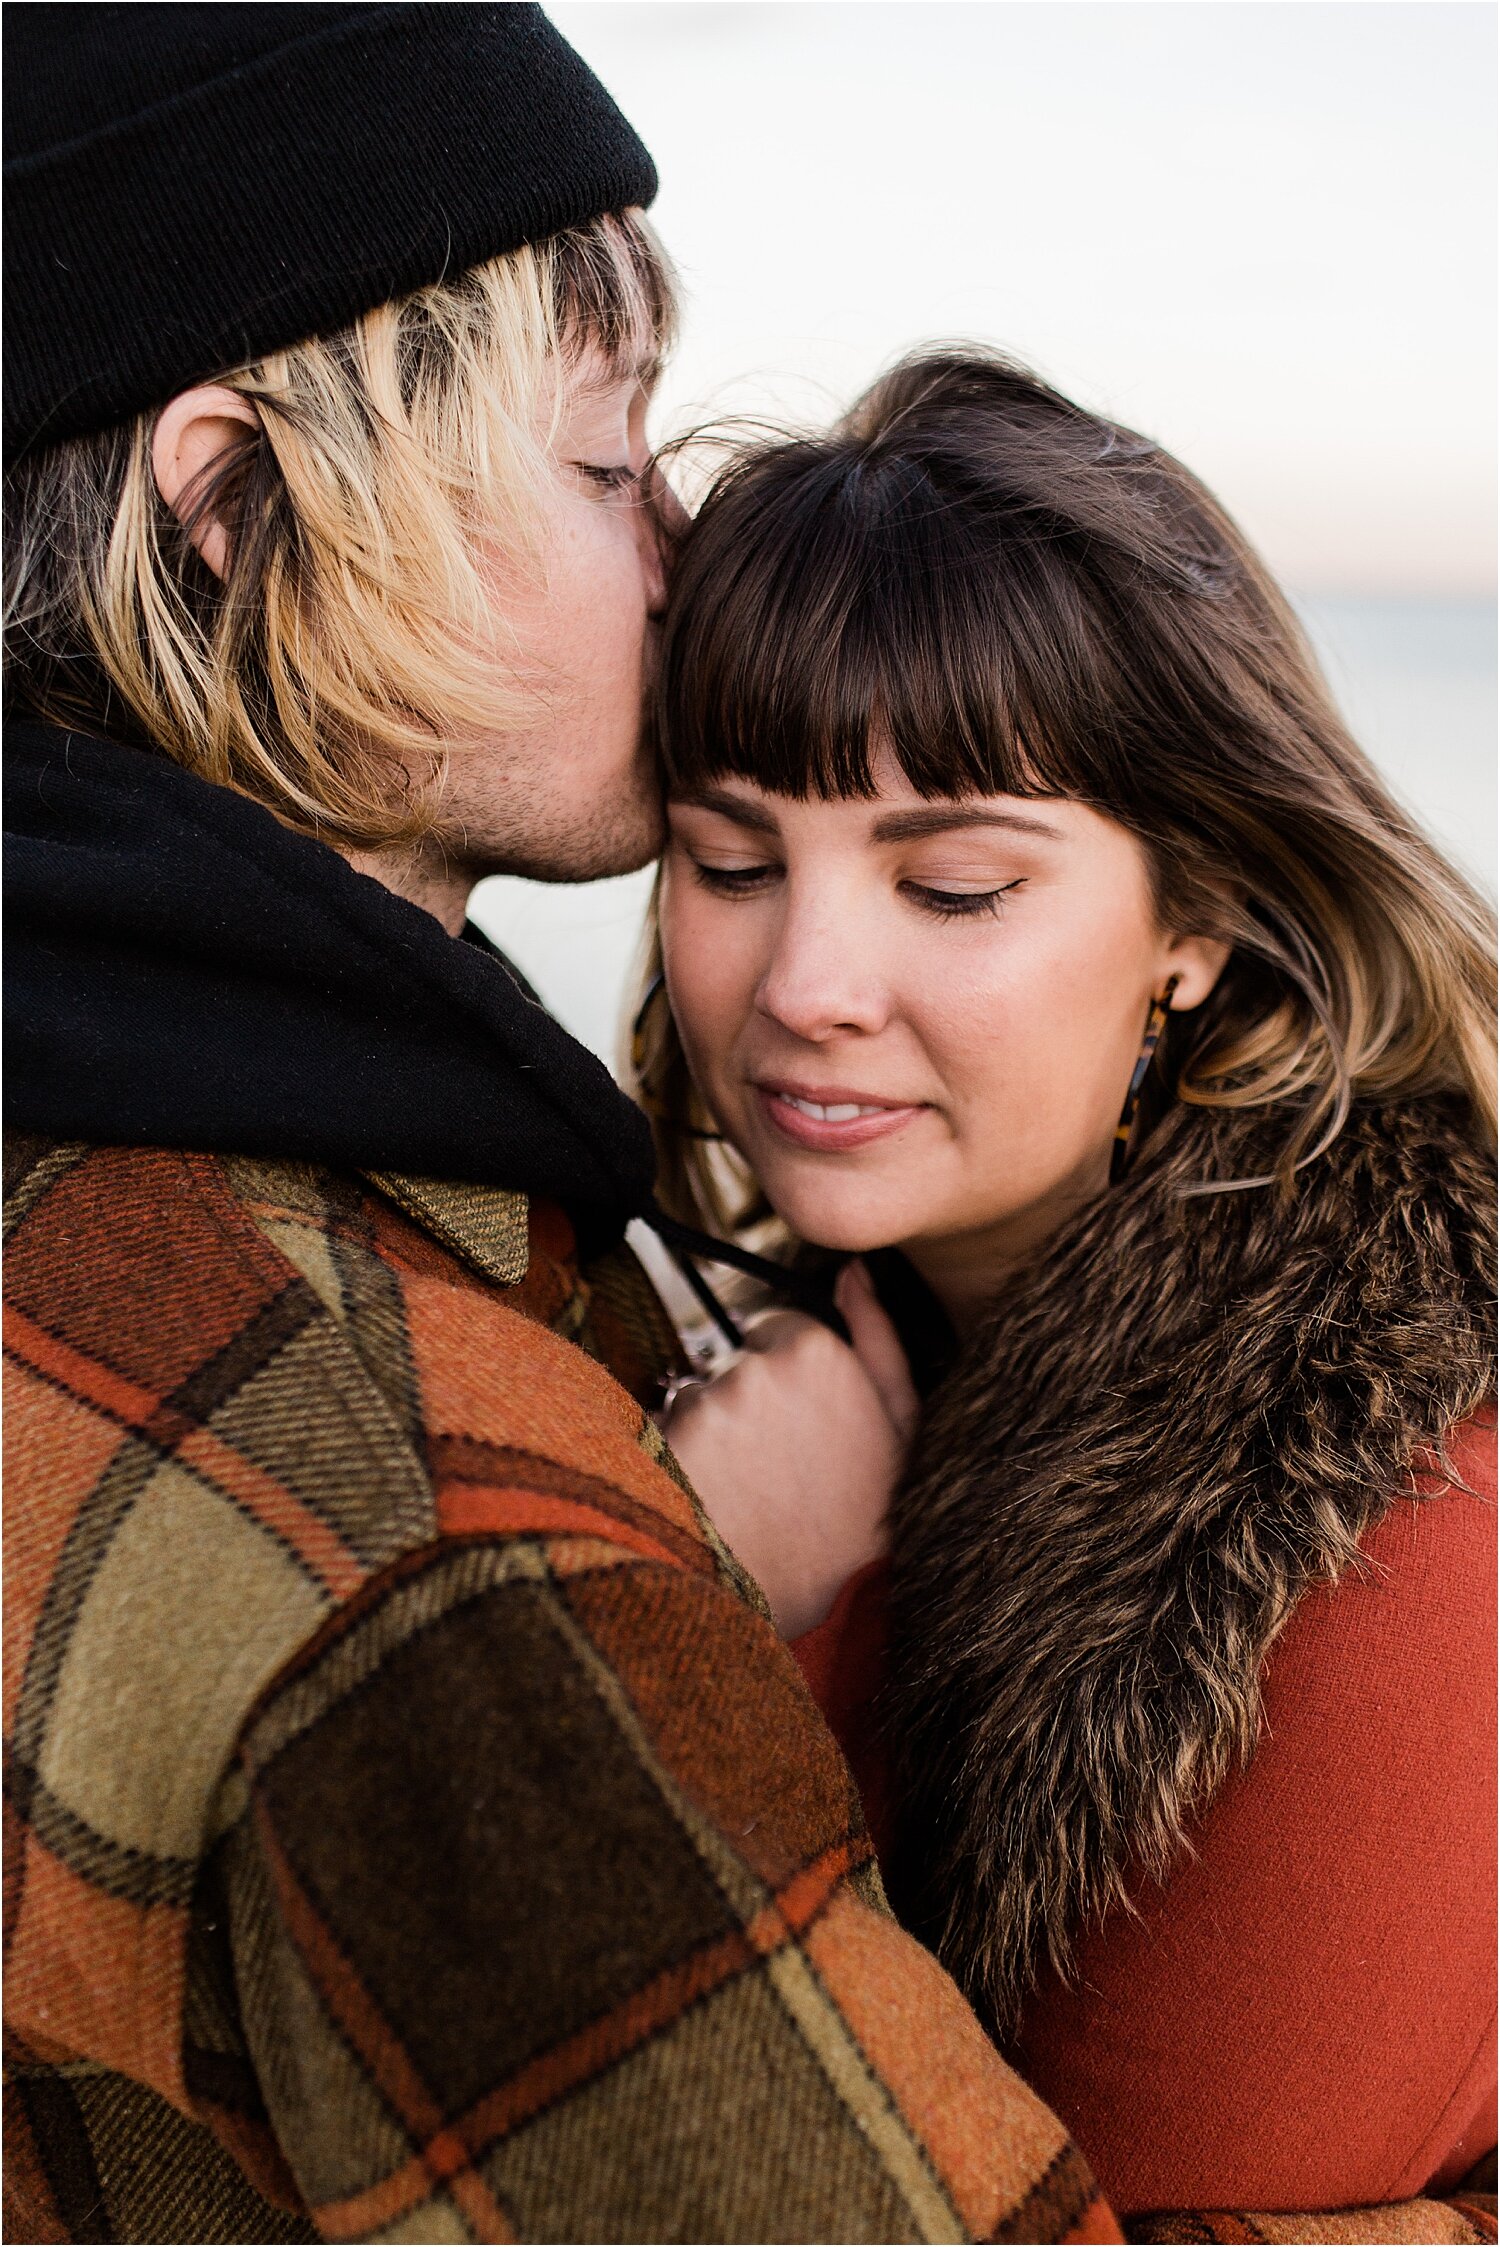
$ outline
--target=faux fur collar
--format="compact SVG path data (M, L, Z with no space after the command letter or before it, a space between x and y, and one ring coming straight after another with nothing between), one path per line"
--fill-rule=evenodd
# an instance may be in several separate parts
M1071 1930L1120 1896L1132 1868L1164 1872L1193 1819L1255 1747L1262 1661L1301 1592L1356 1562L1358 1540L1492 1389L1493 1183L1450 1106L1434 1102L1357 1110L1331 1150L1301 1173L1291 1198L1274 1186L1205 1195L1184 1188L1269 1172L1287 1132L1285 1115L1176 1108L1130 1177L1084 1212L992 1312L926 1410L914 1471L892 1514L892 1662L887 1713L905 1846L892 1868L892 1894L1002 2035L1044 1958L1065 1970Z

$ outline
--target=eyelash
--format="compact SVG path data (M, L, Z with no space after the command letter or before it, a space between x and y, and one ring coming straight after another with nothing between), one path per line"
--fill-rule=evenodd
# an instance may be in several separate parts
M923 909L942 919L973 918L982 915L998 917L1002 910L1002 899L1022 886L1022 878L1017 878L990 891L974 893L944 893L913 884L902 885L920 898Z
M910 881L899 886L925 912L942 921L1000 915L1002 898L1023 886L1024 876L996 887L991 891L972 893L941 892ZM776 869L766 866L738 869L715 869L693 859L695 880L710 893L725 897L746 896L754 893Z
M640 472L630 467L608 467L580 462L575 464L586 479L612 491L626 491L634 489L640 482Z

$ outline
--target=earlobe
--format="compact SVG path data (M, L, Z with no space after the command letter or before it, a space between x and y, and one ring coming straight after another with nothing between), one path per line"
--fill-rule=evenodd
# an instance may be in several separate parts
M242 446L260 427L259 416L251 403L224 385L198 385L172 399L159 415L152 439L152 471L163 501L184 525L205 564L222 579L229 565L229 528L218 515L204 516L196 512L196 501L208 474L224 456Z

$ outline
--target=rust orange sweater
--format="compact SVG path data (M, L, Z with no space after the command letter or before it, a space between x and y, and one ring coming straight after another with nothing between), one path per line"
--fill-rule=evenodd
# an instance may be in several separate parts
M1116 1911L1081 1936L1074 1986L1044 1981L1027 2009L1013 2058L1074 2133L1121 2213L1174 2207L1335 2208L1392 2200L1454 2183L1495 2141L1495 1684L1496 1598L1494 1425L1469 1427L1454 1446L1456 1468L1473 1490L1395 1504L1366 1543L1369 1572L1306 1595L1266 1664L1263 1736L1250 1772L1224 1789L1164 1888L1142 1883L1134 1897L1139 1917ZM877 1842L891 1830L886 1775L869 1708L884 1665L884 1564L853 1578L827 1621L793 1648L860 1781Z

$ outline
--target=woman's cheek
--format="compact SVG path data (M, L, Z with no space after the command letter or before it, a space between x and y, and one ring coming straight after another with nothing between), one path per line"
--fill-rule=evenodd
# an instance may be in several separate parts
M962 1080L980 1078L989 1092L997 1082L1013 1083L1019 1067L1023 1067L1038 1008L1034 982L1017 972L1015 960L1000 931L984 931L984 941L970 944L964 951L929 940L920 962L909 952L903 992L905 1011L931 1057L948 1073Z
M710 1096L725 1077L742 1009L737 1004L740 980L735 970L733 932L721 925L725 915L714 910L715 902L701 893L684 897L674 876L664 896L662 918L663 964L672 1008L692 1072L701 1089Z
M1011 1164L1070 1137L1074 1108L1087 1104L1091 1064L1079 1054L1091 1044L1087 1028L1056 1000L1046 973L1029 972L1020 948L999 932L964 960L934 960L911 1000L911 1018L937 1078L946 1087L954 1129L973 1159L1007 1172Z

